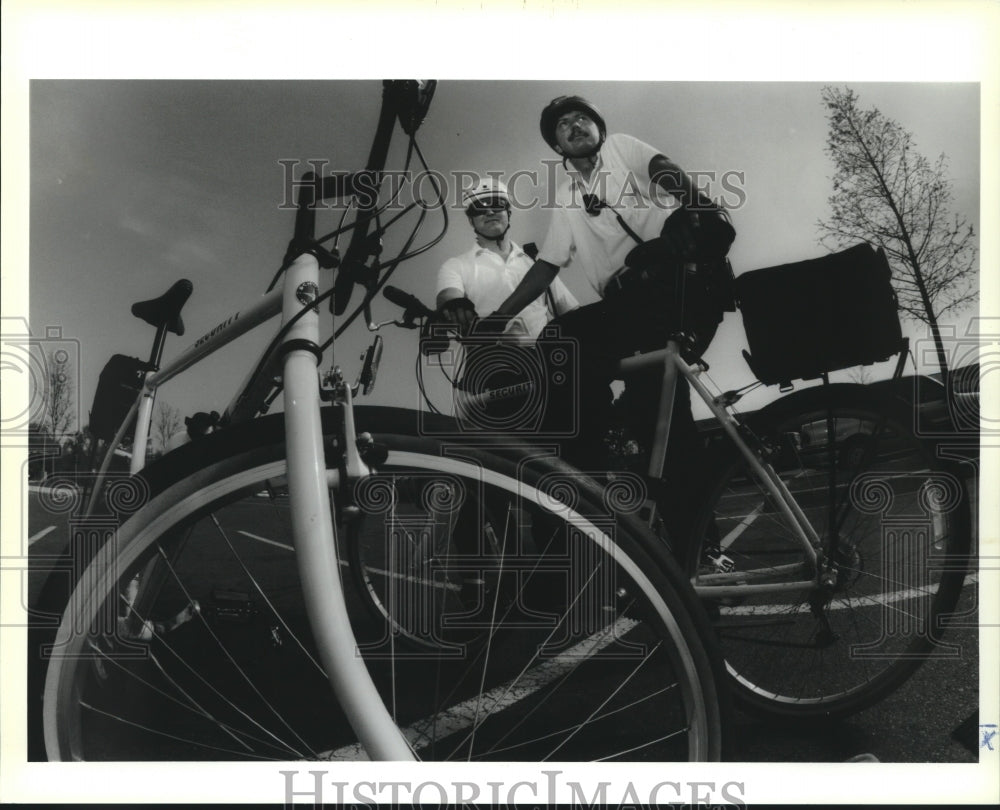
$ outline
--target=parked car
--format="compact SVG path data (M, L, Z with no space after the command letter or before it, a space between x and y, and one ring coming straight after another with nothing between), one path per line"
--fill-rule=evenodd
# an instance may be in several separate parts
M896 379L882 380L868 385L872 391L890 398L897 408L909 408L913 419L908 425L917 435L940 445L960 445L972 453L978 452L980 412L979 379L979 364L975 363L951 370L945 383L940 373L925 375L907 375ZM835 451L838 463L849 468L862 459L874 428L874 421L857 418L839 418L835 426ZM828 452L827 438L829 426L824 418L801 425L795 434L782 438L788 445L787 450L798 458L812 454ZM714 418L698 422L705 445L725 440L723 432ZM892 436L881 442L880 453L891 452ZM816 457L815 462L819 467L828 462ZM753 412L743 414L748 420L753 421Z

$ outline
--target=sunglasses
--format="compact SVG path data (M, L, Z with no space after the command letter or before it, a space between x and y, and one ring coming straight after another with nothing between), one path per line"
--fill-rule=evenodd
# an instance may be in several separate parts
M504 202L497 201L495 202L477 202L472 204L469 208L470 213L474 216L482 215L488 213L508 210L508 205Z

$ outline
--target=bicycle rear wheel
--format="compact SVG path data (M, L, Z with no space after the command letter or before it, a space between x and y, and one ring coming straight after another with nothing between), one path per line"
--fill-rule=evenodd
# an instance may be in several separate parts
M716 627L737 702L758 714L787 718L845 717L872 705L894 691L928 658L957 657L961 651L942 638L948 616L957 602L969 564L969 509L963 481L933 458L908 427L911 421L853 388L834 386L779 401L756 429L777 449L770 462L820 537L825 551L834 548L835 580L829 587L777 588L812 577L813 568L791 524L737 450L727 447L716 467L684 564ZM774 591L754 594L747 589L715 597L713 587L768 583Z
M488 637L489 615L495 608L502 613L515 609L517 580L523 572L524 546L528 515L516 496L505 494L485 503L480 492L470 492L462 480L430 470L384 465L380 469L376 502L370 504L368 488L361 485L362 502L346 523L346 547L351 575L363 603L400 644L419 649L478 643Z
M443 636L427 649L400 646L394 624L372 616L355 598L347 603L359 647L341 654L362 654L389 711L418 758L463 760L718 759L726 704L718 688L722 660L712 655L710 631L684 578L646 537L589 504L593 493L582 486L566 489L569 468L555 469L548 461L513 463L473 450L445 456L437 443L400 436L378 436L388 446L387 473L362 481L355 490L355 508L337 510L340 525L362 518L388 541L427 516L513 498L530 500L549 514L559 554L514 563L520 590L509 610L484 600L477 610L440 610L421 601L428 585L419 582L407 604L413 624ZM365 757L319 666L291 547L280 422L217 436L146 471L152 498L99 554L81 580L64 615L46 680L44 723L49 758L87 760L351 759ZM424 479L429 494L422 513L399 513L403 477ZM473 570L510 562L469 555L464 566ZM549 497L550 485L577 502L567 505ZM462 644L459 632L472 629L479 641Z

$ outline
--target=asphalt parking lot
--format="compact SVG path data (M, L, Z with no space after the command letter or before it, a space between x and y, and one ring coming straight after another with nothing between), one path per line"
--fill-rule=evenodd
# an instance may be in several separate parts
M944 763L977 762L981 737L978 729L979 677L979 654L976 615L978 580L970 574L959 605L959 613L968 616L949 632L948 642L955 646L950 657L927 661L905 685L877 706L838 723L780 727L747 714L738 714L731 758L747 762L839 762L861 754L872 754L881 762L903 763L924 762ZM39 561L59 553L69 533L65 516L48 513L31 494L28 531L31 557ZM44 575L37 567L29 573L29 594L36 594Z

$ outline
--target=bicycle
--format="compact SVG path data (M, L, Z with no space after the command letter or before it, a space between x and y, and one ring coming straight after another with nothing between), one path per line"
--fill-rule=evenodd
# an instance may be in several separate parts
M305 177L299 187L294 236L282 266L262 300L230 317L170 362L160 363L166 331L182 332L180 315L190 284L132 308L157 329L148 371L108 450L88 502L90 514L122 517L79 576L48 649L41 722L47 755L52 760L122 759L504 759L719 759L727 710L721 664L705 615L684 576L662 546L632 517L616 518L594 486L559 487L574 471L529 447L478 446L420 437L413 412L354 406L354 395L374 384L381 341L371 344L356 386L347 383L338 367L319 375L324 349L364 310L400 262L428 249L411 247L429 206L420 204L420 218L399 254L387 263L378 258L379 238L390 223L376 193L396 121L408 136L408 154L426 164L414 137L433 96L434 83L386 82L368 167L360 173ZM132 454L132 477L106 483L107 462L134 422L136 448L145 447L156 388L280 312L283 325L221 416L200 414L191 440L144 468L141 452ZM392 617L404 614L436 642L418 653L400 642L398 626L358 609L342 582L346 542L376 538L394 566L408 536L447 541L456 524L470 528L473 545L485 538L489 505L490 546L439 557L427 580L387 597ZM492 514L507 503L530 504L553 525L561 553L513 574L525 584L536 570L557 598L542 610L523 601L510 613L479 593L470 610L442 610L435 594L452 595L451 573L489 574L515 539ZM355 200L355 220L317 239L316 203L334 198ZM319 342L320 303L343 314L356 281L365 287L364 302L324 345ZM323 244L353 228L344 257ZM320 268L339 269L334 284L320 294ZM279 393L284 395L284 414L266 415Z
M944 640L970 566L970 509L960 468L935 456L934 447L915 434L913 406L859 384L831 384L826 370L816 373L823 385L794 392L749 415L740 416L735 407L745 392L761 384L759 380L743 389L712 394L701 379L709 367L696 355L688 359L681 334L661 349L621 360L620 378L643 369L664 368L656 430L644 474L650 485L644 508L644 519L672 549L710 615L725 657L730 687L739 706L770 719L810 722L845 718L891 695L926 659L954 657L959 651ZM677 377L682 375L709 409L721 435L707 454L691 537L668 537L655 485L663 475ZM524 396L532 381L462 396L467 408L501 397ZM899 353L894 379L902 374L908 343L890 334L877 360ZM421 315L431 324L433 313L413 298L396 294L392 298L406 308L405 321ZM779 382L759 358L751 367L762 380Z

